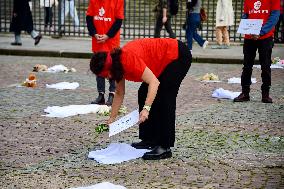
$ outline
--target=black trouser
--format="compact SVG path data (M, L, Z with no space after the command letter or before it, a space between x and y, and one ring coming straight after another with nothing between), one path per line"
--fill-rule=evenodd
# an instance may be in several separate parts
M48 23L51 28L52 26L52 18L53 16L52 7L45 7L45 27L49 26L48 25Z
M273 45L273 39L274 38L270 37L265 39L259 40L245 39L243 49L244 57L243 70L241 78L242 92L247 93L249 93L250 89L251 82L252 68L253 67L256 55L256 51L258 50L260 63L262 72L261 75L262 79L262 83L261 90L264 92L269 92L269 91L271 84L271 67L270 69L271 63L271 57Z
M281 38L281 42L284 42L284 14L280 14L278 22L276 26L275 27L275 31L274 36L276 37L274 37L276 41L279 41ZM281 37L279 37L279 30L281 34ZM282 23L282 28L280 27L281 25Z
M192 57L186 45L179 41L178 44L179 55L178 59L169 64L161 74L158 78L160 82L156 97L152 105L149 116L148 120L147 120L139 125L139 138L144 141L148 141L152 143L166 148L174 146L175 138L175 122L176 100L180 85L182 81L186 75L191 65ZM141 111L144 105L147 96L148 88L148 84L143 82L139 88L138 95L139 111Z
M163 26L164 25L166 30L169 34L170 38L176 38L176 36L171 27L171 17L169 16L168 15L167 20L164 24L162 21L163 16L162 14L158 14L156 17L156 21L154 33L154 37L156 38L160 38L160 34Z

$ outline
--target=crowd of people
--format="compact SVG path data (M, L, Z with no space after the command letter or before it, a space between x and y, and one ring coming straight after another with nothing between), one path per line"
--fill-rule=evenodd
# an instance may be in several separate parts
M175 141L175 122L176 98L182 81L190 68L192 60L192 50L193 38L204 50L209 43L197 33L202 19L200 12L202 4L201 0L187 0L186 34L187 45L177 39L171 27L171 19L172 15L170 10L176 0L159 0L154 10L156 15L154 38L137 39L129 42L120 49L120 29L124 18L125 0L90 0L86 15L86 21L89 34L92 38L92 49L93 55L90 61L90 69L97 77L98 96L92 104L106 104L112 107L108 124L113 123L118 115L119 109L123 102L125 91L125 80L142 83L138 91L139 117L139 134L140 142L132 143L133 147L139 149L151 149L151 151L144 154L143 159L148 160L154 160L168 158L172 156L171 148ZM272 103L272 99L269 95L271 84L271 57L275 27L279 22L283 22L283 1L281 0L282 13L280 17L280 0L245 0L242 19L263 19L263 24L259 35L245 35L243 49L244 57L243 70L241 78L242 93L233 102L242 102L251 100L249 94L250 90L252 70L257 51L258 50L262 73L262 103ZM40 42L41 35L34 31L30 8L27 0L14 0L14 8L11 29L15 34L15 42L11 45L20 45L20 31L25 29L35 40L35 46ZM217 48L229 48L230 42L228 27L233 24L234 16L232 5L232 0L218 0L216 10L216 34ZM49 5L44 4L46 12L45 27L52 27L50 7L56 4L57 0L51 1ZM105 102L105 78L109 80L110 85L108 100ZM161 38L160 33L163 25L171 38ZM75 25L78 25L76 11L69 10L74 13ZM277 40L283 41L283 31L281 38L276 34ZM30 20L28 24L20 19ZM69 1L70 7L73 2Z

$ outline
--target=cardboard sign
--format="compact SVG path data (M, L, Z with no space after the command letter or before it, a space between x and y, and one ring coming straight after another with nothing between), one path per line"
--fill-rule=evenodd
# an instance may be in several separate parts
M138 110L134 110L134 111L125 116L114 122L109 125L109 137L110 137L123 131L133 126L137 123L138 123L139 119L139 112Z
M260 33L261 28L263 23L263 20L261 19L241 19L241 20L237 33L246 34L250 34L259 35Z

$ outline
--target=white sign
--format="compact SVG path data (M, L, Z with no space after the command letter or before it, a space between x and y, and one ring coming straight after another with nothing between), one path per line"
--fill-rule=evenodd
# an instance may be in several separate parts
M260 33L261 28L263 23L263 20L261 19L241 19L241 20L237 33L246 34L250 34L259 35Z
M114 122L109 125L109 137L110 137L120 132L133 126L137 123L138 123L139 119L139 112L138 110L134 110L134 111L125 116Z

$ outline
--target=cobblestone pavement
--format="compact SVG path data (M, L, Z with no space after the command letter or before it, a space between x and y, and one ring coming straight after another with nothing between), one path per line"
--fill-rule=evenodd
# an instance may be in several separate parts
M114 165L102 165L86 158L89 150L105 148L110 142L124 142L129 143L138 140L138 128L134 127L123 132L112 138L107 137L107 133L99 134L95 133L95 125L108 118L92 114L69 117L64 119L43 117L43 109L48 106L78 104L87 104L97 96L95 78L88 70L88 59L49 58L10 56L0 56L0 178L1 188L17 189L21 188L51 188L51 189L86 186L106 181L125 186L130 189L173 188L177 189L198 188L284 188L284 171L283 167L284 155L284 70L277 69L272 71L272 85L271 95L274 101L273 105L260 103L260 69L254 69L253 76L257 78L257 83L252 85L252 101L245 103L234 103L230 100L217 100L211 97L212 91L220 87L234 91L240 91L240 84L226 84L227 79L231 77L240 77L242 65L201 64L193 64L181 87L177 102L176 145L173 149L173 155L171 159L156 161L145 161L139 159ZM45 64L49 66L60 64L78 69L76 73L37 73L38 87L34 89L15 86L25 80L35 64ZM124 105L131 111L137 107L137 95L138 83L127 83L127 91ZM80 86L77 90L67 91L61 91L45 88L45 84L57 83L62 81L79 82ZM223 83L205 83L198 81L198 77L203 76L206 72L217 74Z

